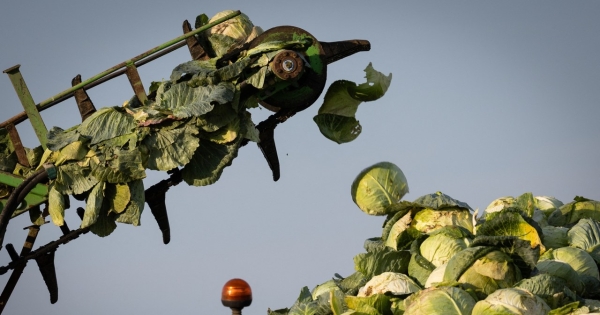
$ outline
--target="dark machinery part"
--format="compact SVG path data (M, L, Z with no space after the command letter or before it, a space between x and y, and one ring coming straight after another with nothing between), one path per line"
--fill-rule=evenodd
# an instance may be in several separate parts
M327 74L327 65L361 51L370 51L370 43L365 40L352 40L332 42L320 42L312 35L303 29L292 26L279 26L268 30L250 42L249 48L253 48L265 42L276 41L291 41L297 39L310 39L312 44L302 52L286 50L279 53L270 63L270 69L276 78L280 82L258 93L259 103L264 107L276 113L257 125L260 132L260 141L258 145L272 171L274 182L280 178L280 166L274 138L274 130L277 125L310 106L318 99L325 87Z

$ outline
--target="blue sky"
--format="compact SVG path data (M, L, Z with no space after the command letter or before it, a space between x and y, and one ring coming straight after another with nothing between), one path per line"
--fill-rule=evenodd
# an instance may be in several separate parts
M37 103L70 87L70 80L78 73L87 78L181 34L181 22L204 12L210 16L227 9L239 9L265 30L282 24L302 27L320 40L368 39L372 45L371 51L359 53L328 66L328 84L341 78L364 83L364 69L370 61L379 72L394 74L389 91L381 100L360 106L357 115L364 129L356 141L339 146L323 137L312 120L323 98L276 129L276 138L281 165L281 179L275 183L259 149L252 145L245 146L217 183L207 187L176 186L166 195L173 236L170 245L162 245L160 233L148 210L142 215L142 227L121 225L106 239L89 234L59 248L55 257L60 299L53 306L34 262L27 267L8 304L5 314L44 312L75 314L229 314L219 301L221 286L232 277L245 278L253 288L254 301L244 314L265 314L265 310L291 306L303 285L311 288L331 278L335 272L345 276L353 272L352 257L361 252L364 239L380 235L383 218L365 215L351 202L350 185L361 169L381 161L392 161L404 171L411 191L404 199L411 200L438 190L481 210L498 197L528 193L553 196L566 203L577 195L600 200L600 27L598 2L532 1L327 1L215 1L208 3L188 1L3 1L0 6L0 69L18 65ZM97 107L120 105L133 93L124 76L88 91ZM173 68L191 57L182 49L140 68L140 74L145 85L168 77ZM67 128L80 122L73 99L42 113L46 125ZM2 122L23 110L7 77L0 84ZM5 239L20 248L29 221L25 216L11 222ZM42 226L38 246L60 237L59 229L50 225ZM37 140L27 124L18 126L26 146L37 146ZM167 176L153 171L145 181L147 187ZM66 220L73 228L80 222L71 209ZM269 114L265 109L252 112L256 120L264 119ZM1 265L9 261L5 250L0 253ZM0 276L1 286L9 278Z

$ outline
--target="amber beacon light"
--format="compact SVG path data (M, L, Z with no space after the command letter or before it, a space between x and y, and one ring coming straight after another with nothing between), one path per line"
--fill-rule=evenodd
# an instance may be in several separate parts
M231 308L232 312L232 315L241 315L241 310L245 307L250 305L252 301L252 292L250 287L248 283L242 279L236 278L232 279L225 283L222 290L221 300L224 306Z

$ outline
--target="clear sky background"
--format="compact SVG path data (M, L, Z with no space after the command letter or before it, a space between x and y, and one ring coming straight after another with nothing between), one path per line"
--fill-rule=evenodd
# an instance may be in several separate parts
M274 183L268 167L256 145L245 146L217 183L207 187L189 187L184 183L170 190L167 197L172 234L171 244L163 245L159 229L147 207L140 228L121 224L113 234L103 239L90 233L58 249L55 256L60 300L53 306L35 262L29 263L5 310L5 314L230 314L220 303L221 286L229 279L240 276L251 284L255 300L244 314L266 314L267 308L290 307L305 284L309 289L331 278L337 272L346 277L354 271L353 256L361 252L364 239L380 235L383 218L365 215L352 202L349 188L355 176L364 168L380 161L392 161L405 172L411 192L403 198L410 201L438 190L482 210L495 198L528 193L553 196L566 203L578 195L600 200L600 2L590 1L225 1L26 1L4 0L0 2L0 69L18 64L36 103L70 87L70 80L79 73L85 79L181 34L181 22L205 12L209 16L226 9L240 9L265 30L282 24L302 27L321 41L368 39L373 48L330 65L328 84L342 78L364 83L364 69L370 61L381 72L394 74L389 91L381 100L361 105L357 114L364 130L356 141L341 146L324 138L312 120L323 98L275 130L281 166L281 179ZM133 95L125 76L88 91L97 108L121 104ZM139 68L145 86L169 76L175 66L191 59L185 48ZM81 122L73 99L41 113L48 127L70 127ZM23 110L7 77L0 79L0 120L4 121ZM29 220L25 215L10 222L6 240L20 249ZM42 227L35 248L61 236L58 228L49 224ZM26 147L38 144L30 126L24 123L18 126ZM145 180L146 188L168 176L154 171ZM73 229L80 222L72 207L65 218ZM257 120L270 114L264 109L252 112ZM0 266L10 262L5 249L0 254ZM0 277L1 287L8 280L8 274Z

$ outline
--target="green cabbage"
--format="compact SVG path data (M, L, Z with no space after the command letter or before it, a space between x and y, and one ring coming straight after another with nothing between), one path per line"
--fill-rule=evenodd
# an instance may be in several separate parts
M550 216L551 213L557 209L559 209L563 204L561 201L553 197L549 196L535 196L537 208L542 211L545 215L546 217Z
M365 286L359 289L357 297L367 297L376 294L385 294L389 292L394 295L404 295L413 293L421 290L421 287L414 282L411 278L404 274L391 272L385 272L376 276L375 276L365 284Z
M578 223L569 230L567 234L569 244L574 247L587 251L597 264L600 264L600 222L592 219L581 219Z
M549 313L551 309L544 301L544 300L528 291L520 288L499 289L491 294L484 300L477 302L473 309L472 315L487 315L491 314L500 315L545 315Z
M578 196L571 202L562 206L558 209L552 212L552 213L548 218L548 224L556 226L563 226L577 223L580 219L587 218L591 218L600 221L600 202L582 197Z
M406 178L401 169L394 164L389 162L380 162L369 167L360 172L352 184L351 189L352 198L359 208L366 213L372 215L384 215L392 213L394 209L393 206L398 203L403 196L409 191Z
M412 295L404 301L405 315L467 315L471 314L476 302L474 298L467 292L457 287L439 287L435 288L431 288L420 291Z

